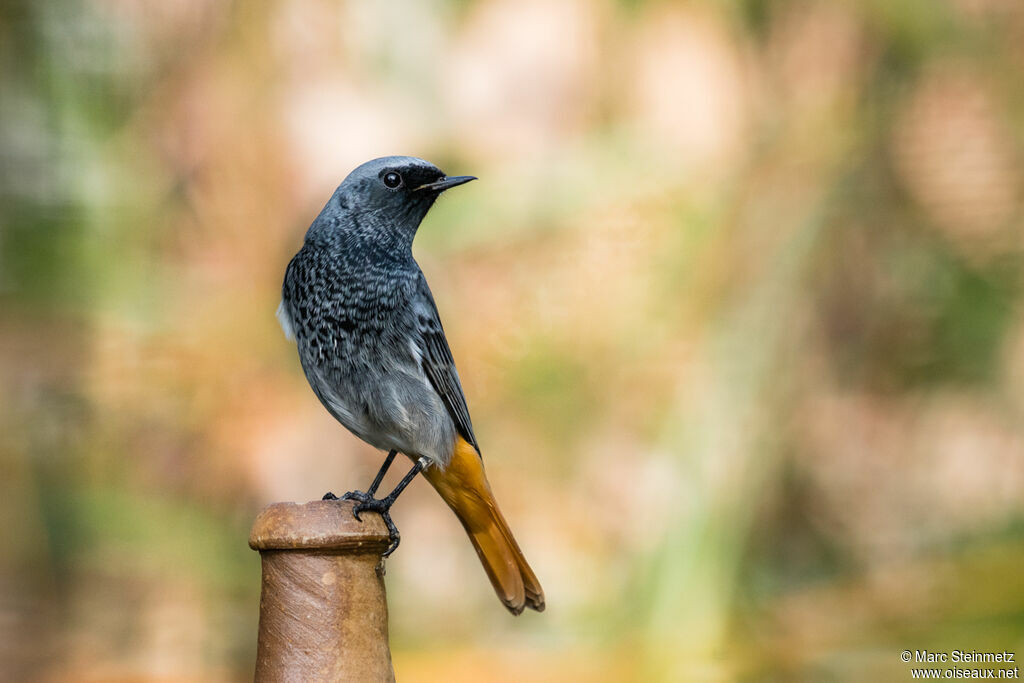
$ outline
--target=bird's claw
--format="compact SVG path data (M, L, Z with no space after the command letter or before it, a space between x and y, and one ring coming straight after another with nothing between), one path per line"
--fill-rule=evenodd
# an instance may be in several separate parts
M390 508L394 501L390 496L380 499L373 498L371 494L360 491L349 491L342 496L340 500L352 500L357 501L351 510L356 520L362 522L360 513L364 511L378 512L388 528L390 541L388 548L381 556L385 558L391 555L400 543L400 534L389 513Z
M339 500L352 500L357 501L353 507L353 515L358 521L362 521L359 515L361 511L368 509L380 512L373 503L379 502L366 492L356 490L347 492ZM385 508L383 512L387 511Z

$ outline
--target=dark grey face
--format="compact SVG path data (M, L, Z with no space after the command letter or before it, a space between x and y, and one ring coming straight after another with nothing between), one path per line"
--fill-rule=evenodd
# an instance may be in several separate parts
M342 210L372 215L379 221L401 229L414 231L439 195L447 189L475 179L471 176L448 177L434 165L421 159L410 157L385 157L365 163L353 171L338 188L335 199Z
M376 207L395 218L418 215L420 220L439 195L439 191L421 188L443 179L445 174L432 165L414 164L397 164L383 167L363 187L366 193L366 207Z

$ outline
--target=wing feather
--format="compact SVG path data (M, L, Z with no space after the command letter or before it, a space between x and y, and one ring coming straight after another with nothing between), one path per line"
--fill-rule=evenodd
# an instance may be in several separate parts
M417 338L423 371L441 398L455 424L458 433L479 452L479 448L474 434L466 400L462 389L452 354L446 339L435 302L424 277L420 274L418 288L420 296L416 310Z

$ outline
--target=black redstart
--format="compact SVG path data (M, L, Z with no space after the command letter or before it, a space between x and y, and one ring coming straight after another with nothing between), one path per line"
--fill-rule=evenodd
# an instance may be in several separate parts
M475 179L471 176L447 176L432 164L418 158L394 156L376 159L360 165L341 183L306 233L304 245L287 266L278 316L287 335L296 341L302 367L311 387L326 409L346 428L366 442L389 453L368 491L351 491L342 498L356 499L355 514L367 509L381 514L392 534L388 555L398 546L399 534L389 515L390 505L420 471L462 522L501 601L514 615L529 607L541 612L545 607L543 591L498 508L487 480L462 388L431 292L410 248L423 217L443 191ZM373 497L384 475L399 451L416 464L390 494L380 499Z

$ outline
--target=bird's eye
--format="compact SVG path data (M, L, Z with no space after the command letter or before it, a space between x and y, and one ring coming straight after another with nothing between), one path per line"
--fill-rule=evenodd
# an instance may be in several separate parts
M393 189L399 187L402 183L402 178L398 173L394 172L387 172L383 177L383 181L385 185L389 188Z

